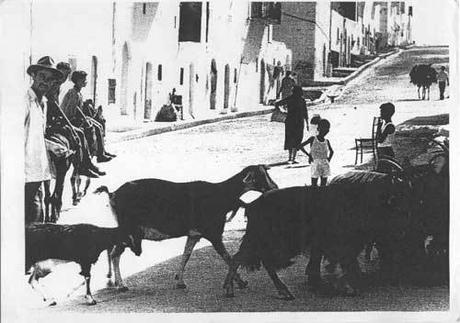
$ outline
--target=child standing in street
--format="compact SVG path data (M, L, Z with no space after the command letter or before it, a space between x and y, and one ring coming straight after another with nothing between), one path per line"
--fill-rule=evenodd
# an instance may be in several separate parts
M301 144L300 149L308 156L311 167L311 180L312 186L318 186L318 178L321 178L320 186L325 186L327 183L327 179L330 174L330 167L329 163L334 153L329 141L325 137L328 133L330 129L330 124L328 120L324 119L320 119L318 123L318 135L312 136L303 143ZM310 143L310 154L303 148Z
M388 102L381 105L380 108L380 117L383 122L379 121L377 128L376 134L377 144L378 142L377 150L377 154L378 158L387 157L394 158L395 156L393 148L394 139L395 135L395 128L393 124L391 119L395 111L395 106L391 103Z

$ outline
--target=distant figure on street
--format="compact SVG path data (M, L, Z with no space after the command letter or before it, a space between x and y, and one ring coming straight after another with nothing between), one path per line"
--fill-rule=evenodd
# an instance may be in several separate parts
M292 78L291 71L286 71L286 76L282 79L281 84L280 91L277 95L278 99L281 94L281 99L284 99L292 95L292 92L295 85L295 80Z
M393 124L391 119L395 112L395 106L391 103L388 102L381 105L380 108L380 118L376 133L377 144L377 154L378 158L386 157L395 158L393 147L395 135L395 127Z
M311 167L311 182L312 186L318 186L318 178L321 178L320 186L324 186L327 184L327 180L330 175L330 167L329 163L334 153L329 140L325 138L330 129L330 122L326 119L320 119L318 122L318 133L316 136L312 136L300 145L300 149L308 156ZM309 144L310 146L310 154L303 147Z
M441 66L441 70L438 74L438 83L440 94L440 100L444 100L444 93L446 88L446 84L449 85L449 80L448 73L444 70L446 69L445 66Z
M304 119L307 125L307 130L309 129L308 122L308 113L305 101L302 95L302 87L294 86L292 95L285 98L275 103L275 107L279 108L283 106L287 106L287 114L285 122L285 136L284 149L289 151L288 163L291 164L296 163L295 159L298 147L302 141L304 132Z

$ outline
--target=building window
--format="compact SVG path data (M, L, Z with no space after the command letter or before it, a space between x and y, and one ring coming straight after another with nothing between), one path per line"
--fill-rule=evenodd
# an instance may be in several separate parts
M108 79L108 104L112 104L116 102L116 79Z
M337 39L336 43L338 44L340 40L340 31L338 27L337 30Z
M196 42L201 42L201 26L202 6L202 2L181 2L180 5L179 30L179 42L189 41Z
M158 81L161 81L162 79L162 66L163 65L159 64L158 67L157 77Z
M183 85L184 81L184 68L180 68L180 85Z
M146 14L147 9L147 5L148 4L144 3L143 4L142 10L144 15Z

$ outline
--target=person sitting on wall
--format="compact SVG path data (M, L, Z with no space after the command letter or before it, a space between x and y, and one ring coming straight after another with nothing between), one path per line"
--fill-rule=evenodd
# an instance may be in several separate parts
M83 106L83 100L81 92L81 89L87 85L87 73L83 71L74 71L71 76L71 80L74 84L74 87L69 90L65 95L62 101L61 107L64 113L74 126L85 129L86 138L93 151L96 150L97 162L105 162L109 161L113 158L105 154L104 145L104 141L102 137L102 130L93 124L90 118L86 117L82 110Z
M82 110L85 115L90 121L95 130L98 142L104 142L105 132L105 119L101 118L102 114L102 106L101 109L101 113L97 112L99 111L94 108L93 102L91 99L87 99L83 104ZM117 156L106 151L104 145L101 145L105 155L113 158Z
M105 175L105 173L99 170L91 161L86 140L83 131L73 126L61 109L58 102L60 87L65 81L70 73L71 69L69 64L64 62L57 63L57 69L63 74L63 78L55 82L50 90L46 95L48 101L47 120L47 137L55 133L59 133L65 137L69 142L71 146L71 149L75 151L77 158L73 158L73 166L78 169L79 174L89 177L96 178L100 175Z

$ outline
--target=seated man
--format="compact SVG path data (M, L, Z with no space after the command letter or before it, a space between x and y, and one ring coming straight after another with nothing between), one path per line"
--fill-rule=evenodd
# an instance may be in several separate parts
M75 151L77 157L73 159L73 164L76 169L78 169L80 174L89 177L96 178L100 175L105 175L105 173L99 170L91 161L86 140L84 134L80 129L73 126L59 107L58 99L61 85L65 82L71 70L69 64L64 62L62 62L57 65L57 69L65 76L62 79L54 83L52 87L46 96L48 100L47 121L47 135L49 136L54 133L58 133L65 137L68 141L71 149Z
M62 101L61 108L66 116L74 126L85 129L86 137L90 146L93 141L91 134L95 131L97 151L97 162L106 162L111 160L112 158L105 154L104 147L104 140L103 140L100 128L94 126L94 124L91 118L86 117L82 110L83 106L83 100L81 92L81 89L86 86L87 82L86 77L87 77L87 73L83 71L76 71L72 73L71 80L74 84L74 87L69 90L65 95Z
M105 119L101 118L101 114L99 115L98 111L94 107L91 99L87 99L83 104L82 111L85 115L90 120L92 125L94 128L97 139L97 143L104 143L105 131ZM98 149L103 149L105 155L113 158L117 156L110 153L105 150L104 145L100 146L98 144ZM100 122L104 122L104 126L102 123Z

